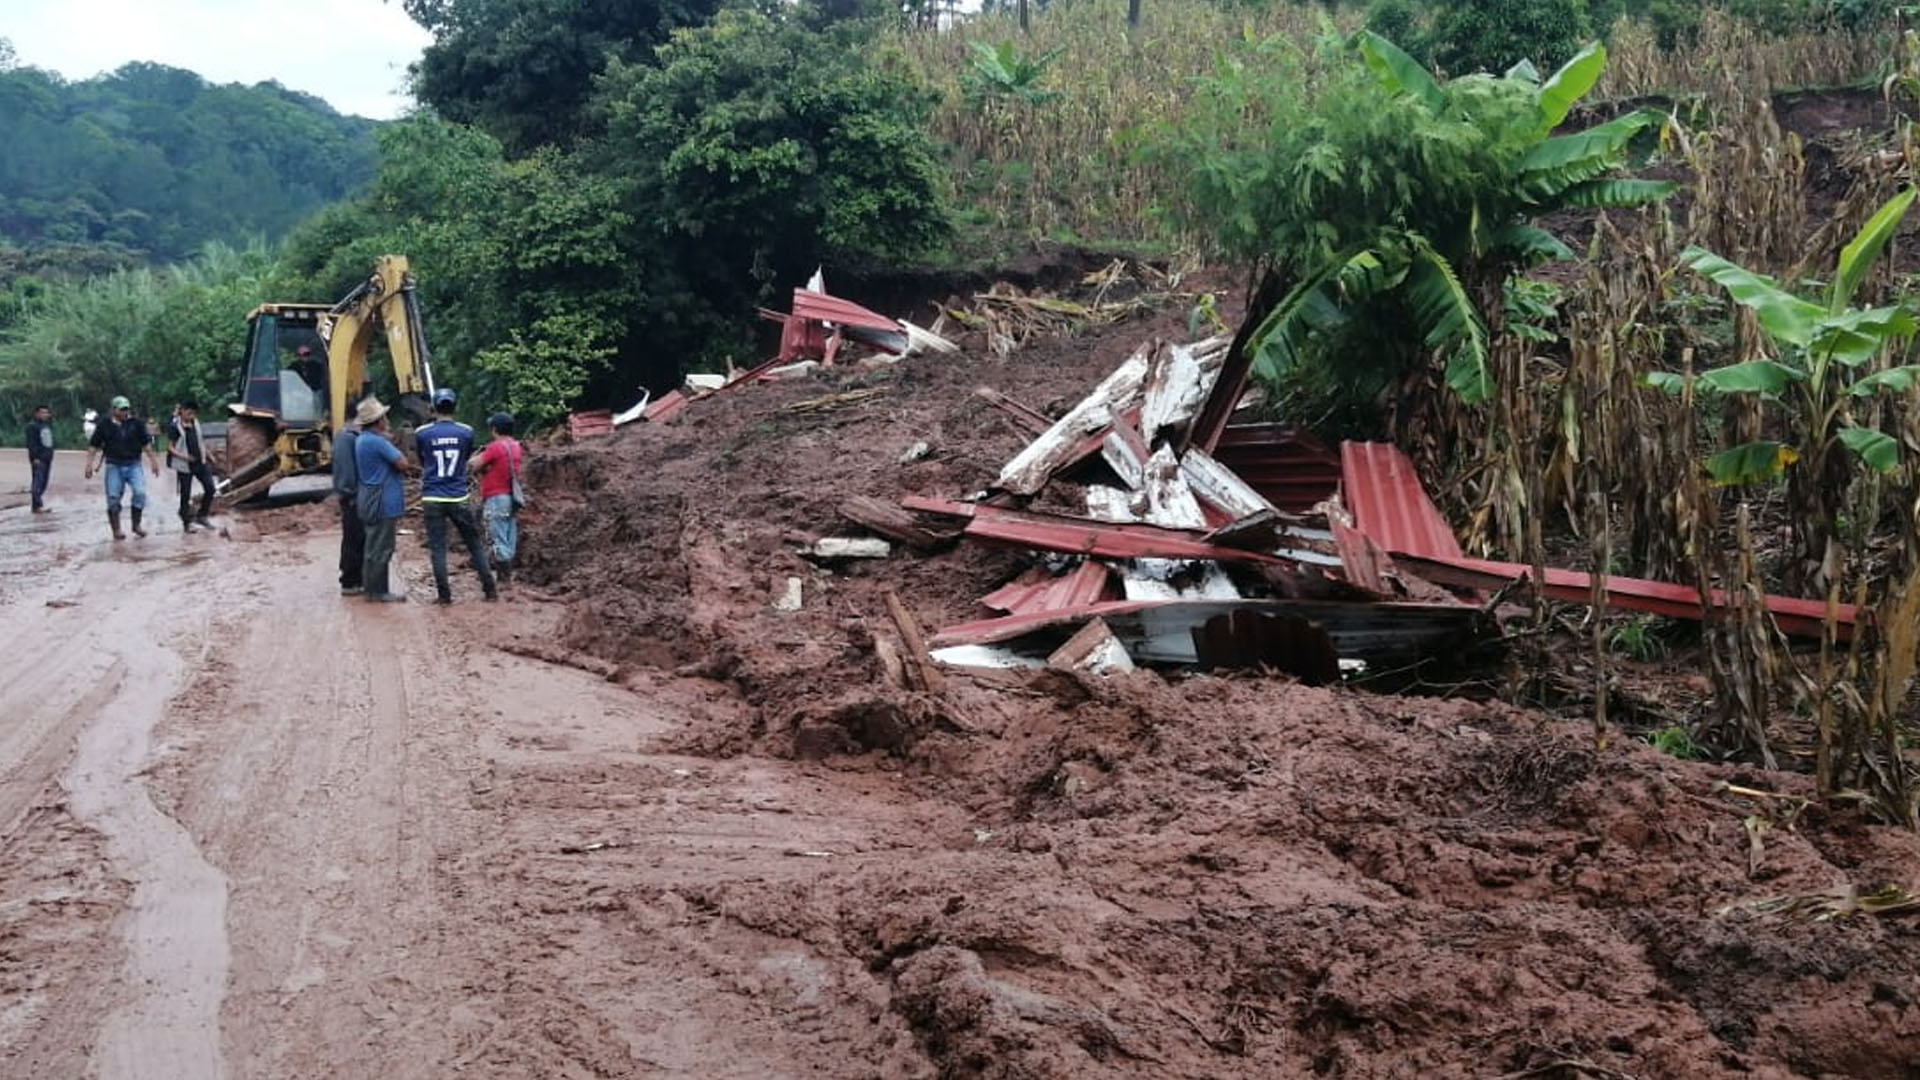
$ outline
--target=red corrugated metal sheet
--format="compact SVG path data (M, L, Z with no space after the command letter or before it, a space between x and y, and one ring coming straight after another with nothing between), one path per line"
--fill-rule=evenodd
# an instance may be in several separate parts
M569 435L575 439L603 436L611 433L613 428L611 411L597 410L572 413L568 419Z
M655 423L666 422L685 410L692 401L683 392L676 390L650 403L641 415L643 420Z
M1342 574L1349 583L1383 596L1391 594L1391 590L1385 579L1386 556L1363 531L1335 520L1331 525L1340 559Z
M1221 435L1212 456L1279 509L1295 512L1307 511L1337 492L1341 477L1339 457L1322 444L1286 424L1262 423L1229 426Z
M1677 584L1609 575L1605 581L1608 608L1643 612L1698 621L1702 607L1698 590ZM1494 588L1532 574L1530 566L1467 558L1437 558L1395 553L1395 558L1411 571L1428 580L1463 588ZM1800 638L1820 637L1826 607L1822 601L1767 595L1764 602L1783 632ZM1580 604L1590 603L1593 580L1588 573L1548 567L1544 572L1545 593L1554 600ZM1853 605L1839 605L1837 631L1841 640L1849 640L1858 615ZM1715 590L1711 596L1714 607L1725 608L1729 599L1723 591Z
M1456 535L1427 494L1409 458L1391 444L1345 442L1340 446L1344 500L1358 527L1385 551L1454 559L1464 555Z
M901 498L901 505L909 510L960 519L988 519L1029 522L1066 527L1096 527L1110 532L1129 533L1145 539L1172 537L1194 542L1202 542L1204 534L1195 530L1174 529L1146 523L1111 523L1083 517L1016 509L983 503L964 502L934 497L908 495Z
M1221 547L1190 539L1191 534L1175 530L1162 530L1164 535L1154 536L1137 533L1138 525L1125 530L1101 522L1069 523L1041 520L1020 520L1001 517L975 518L963 530L964 535L972 538L1041 550L1113 559L1158 558L1282 564L1286 561L1262 553Z
M1391 445L1348 442L1341 447L1346 500L1360 530L1409 570L1430 581L1466 588L1492 588L1532 574L1525 565L1465 558L1456 538L1420 484L1407 457ZM1675 618L1700 619L1702 608L1698 589L1673 583L1610 576L1605 579L1605 602L1609 608L1646 612ZM1820 601L1768 595L1764 601L1784 632L1803 637L1818 637L1826 606ZM1593 580L1588 573L1548 567L1544 573L1545 592L1556 601L1585 604L1591 601ZM1849 638L1857 614L1850 604L1839 609L1840 633ZM1710 599L1714 607L1727 607L1728 596L1716 590Z
M981 603L989 609L1018 614L1077 608L1111 599L1112 574L1110 568L1101 563L1089 561L1082 563L1067 574L1056 576L1041 570L1034 571L982 598Z
M902 332L899 323L854 303L827 294L795 289L791 314L796 318L837 323L844 326L861 327L895 333Z

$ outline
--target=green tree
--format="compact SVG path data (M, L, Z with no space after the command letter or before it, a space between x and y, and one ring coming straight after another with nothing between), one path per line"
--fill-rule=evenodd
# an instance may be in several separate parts
M516 154L540 145L566 143L590 129L592 117L584 110L595 80L612 60L645 64L674 29L703 24L719 6L718 0L405 0L406 11L435 37L413 70L414 92L448 119L482 126Z
M260 244L243 250L212 243L185 263L162 270L132 268L89 280L42 287L14 323L0 332L0 402L16 413L28 402L65 402L68 415L101 404L117 393L129 396L144 415L164 415L172 404L191 397L211 412L226 402L236 386L245 337L245 313L262 300L272 265L271 254Z
M1454 75L1502 71L1523 60L1543 67L1557 64L1571 57L1592 34L1585 0L1458 0L1438 6L1431 33L1430 56L1444 70Z
M1605 67L1605 50L1591 44L1544 82L1525 64L1500 77L1476 75L1440 83L1400 48L1364 30L1349 43L1306 54L1285 43L1267 43L1251 56L1231 57L1203 88L1200 109L1162 143L1161 152L1191 164L1187 221L1211 231L1228 255L1264 269L1245 342L1258 376L1280 383L1306 367L1354 395L1370 399L1388 383L1439 359L1446 384L1469 404L1491 394L1488 321L1501 317L1509 278L1530 266L1571 254L1532 219L1562 208L1635 207L1668 195L1671 183L1620 178L1633 139L1660 123L1652 114L1632 113L1577 134L1552 134Z
M846 38L811 33L789 16L730 9L706 27L678 32L652 67L614 64L604 82L598 105L608 118L607 136L596 149L595 173L622 178L634 227L624 247L645 267L646 322L660 362L654 378L690 360L714 361L745 348L754 304L799 281L820 262L864 263L910 259L948 235L941 168L925 129L929 98L919 87L867 65Z
M71 83L29 66L0 71L0 199L0 233L25 248L74 245L129 252L161 262L187 258L208 242L245 243L258 234L277 238L316 208L360 190L374 170L373 122L339 115L319 100L274 85L212 86L191 72L151 63L133 63L98 78Z
M366 198L318 214L289 239L284 260L288 273L280 288L289 295L326 299L344 294L381 252L408 253L420 282L425 327L439 381L458 385L475 420L496 408L508 407L532 427L561 417L592 379L607 371L639 308L632 261L618 241L629 226L616 185L558 150L545 150L508 162L500 143L477 129L421 114L381 130L383 165Z

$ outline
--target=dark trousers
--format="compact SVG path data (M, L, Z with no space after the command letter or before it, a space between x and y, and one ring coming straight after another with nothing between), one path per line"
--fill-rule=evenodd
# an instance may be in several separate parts
M365 526L358 514L353 496L343 496L338 499L341 512L342 535L339 559L339 582L342 589L361 588L364 582L364 570L366 539Z
M181 520L185 525L196 517L192 511L192 493L194 481L198 480L203 490L197 517L206 519L210 513L214 499L215 481L209 465L203 461L191 465L189 471L184 472L176 471L179 490Z
M51 459L32 459L31 464L31 504L33 509L37 510L43 507L43 498L49 482L52 463Z
M365 537L363 580L366 594L370 599L391 593L389 570L391 558L394 552L398 518L383 518L364 523Z
M447 599L451 594L447 564L448 524L452 524L469 553L485 592L491 595L496 589L496 582L490 567L487 554L468 502L443 502L422 500L421 504L426 530L431 565L438 596Z

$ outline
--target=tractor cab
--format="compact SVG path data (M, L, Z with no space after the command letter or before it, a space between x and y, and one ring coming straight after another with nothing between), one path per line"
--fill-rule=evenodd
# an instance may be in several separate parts
M328 417L329 386L327 344L320 335L320 319L331 310L326 305L264 304L249 314L249 335L244 373L233 413L273 419L282 427L295 430L325 428Z

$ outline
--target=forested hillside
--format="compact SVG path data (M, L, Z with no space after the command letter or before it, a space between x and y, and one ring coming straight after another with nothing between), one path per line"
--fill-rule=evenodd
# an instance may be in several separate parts
M31 66L31 56L7 63L10 50L0 49L0 257L0 283L26 269L90 273L118 264L171 262L183 258L209 241L242 242L254 237L277 239L315 210L362 190L375 169L374 121L339 115L322 100L269 83L252 86L210 84L192 72L151 63L131 63L108 75L74 82Z

